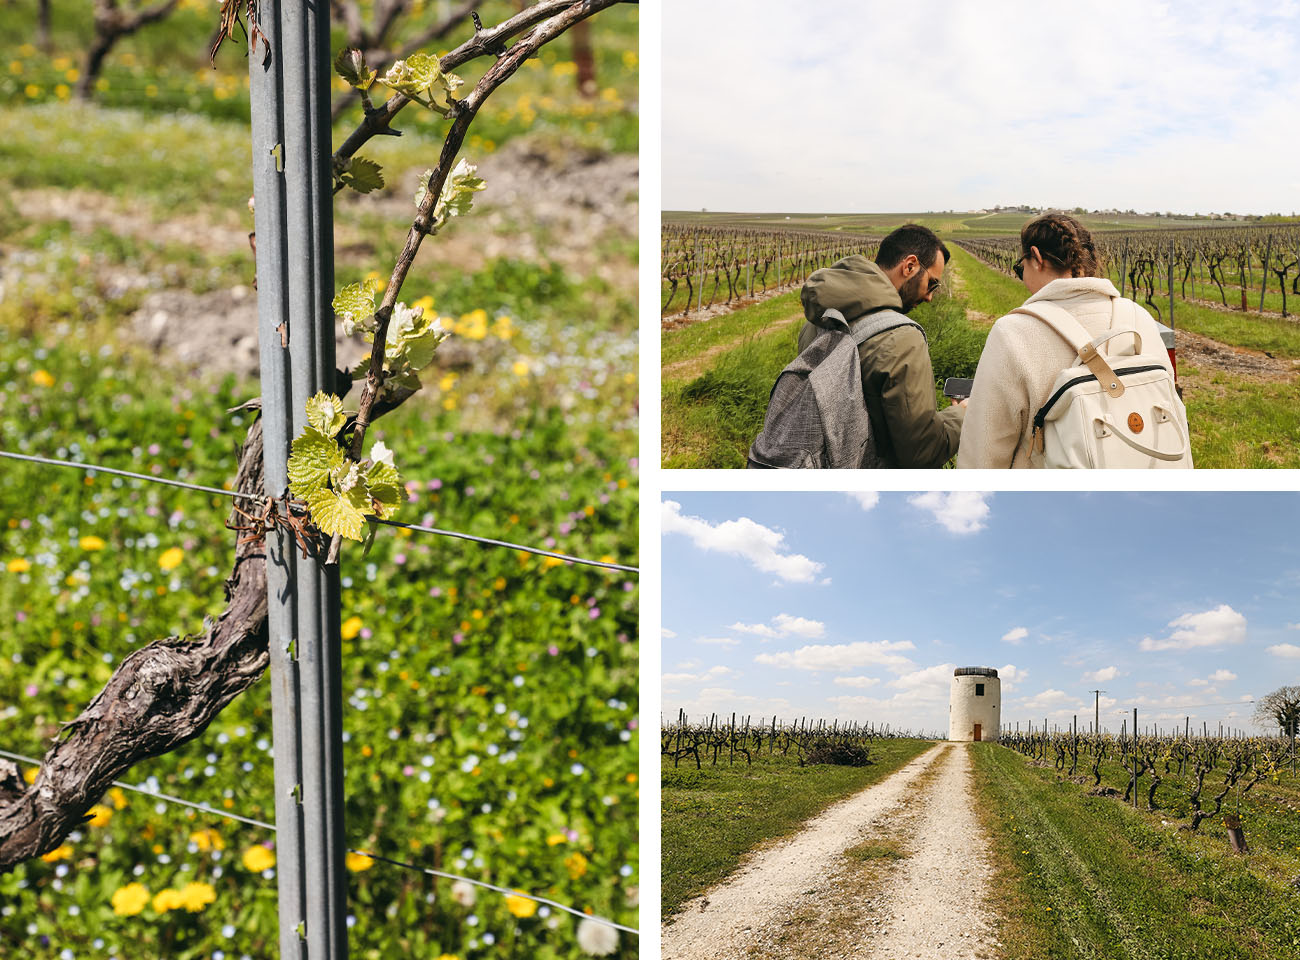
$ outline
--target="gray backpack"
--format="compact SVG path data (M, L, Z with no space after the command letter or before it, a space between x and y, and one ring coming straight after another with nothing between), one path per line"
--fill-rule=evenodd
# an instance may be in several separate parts
M863 391L858 346L872 337L907 324L925 332L916 322L891 309L868 314L850 325L839 310L826 309L818 325L826 329L781 372L772 388L763 428L748 451L749 468L817 468L850 469L881 466L873 441Z

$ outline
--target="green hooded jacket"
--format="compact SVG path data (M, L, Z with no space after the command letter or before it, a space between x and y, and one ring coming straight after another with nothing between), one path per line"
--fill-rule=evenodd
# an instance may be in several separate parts
M954 405L938 411L932 363L924 336L913 326L903 326L875 336L859 346L863 389L877 451L889 468L940 468L957 453L965 407ZM883 270L865 257L856 254L811 274L800 292L806 320L797 340L800 353L821 333L818 323L826 309L835 308L851 321L880 309L902 310L899 294Z

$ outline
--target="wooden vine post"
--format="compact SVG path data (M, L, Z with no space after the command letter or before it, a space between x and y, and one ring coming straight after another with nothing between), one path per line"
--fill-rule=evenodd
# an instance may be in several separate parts
M265 493L272 498L284 498L291 441L306 427L306 402L317 393L335 391L334 292L328 5L262 0L259 15L263 45L254 44L249 55L265 479ZM343 960L347 955L346 899L341 708L340 599L338 566L325 564L322 550L307 559L298 555L291 532L281 525L267 533L268 630L273 730L280 958L284 960Z

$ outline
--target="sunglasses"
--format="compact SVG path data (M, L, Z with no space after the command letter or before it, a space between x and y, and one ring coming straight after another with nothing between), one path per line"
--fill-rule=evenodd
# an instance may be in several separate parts
M1030 255L1023 252L1019 259L1013 265L1012 270L1017 278L1023 282L1024 262ZM1050 260L1059 265L1063 265L1059 259L1047 253L1040 253L1041 257L1046 260Z

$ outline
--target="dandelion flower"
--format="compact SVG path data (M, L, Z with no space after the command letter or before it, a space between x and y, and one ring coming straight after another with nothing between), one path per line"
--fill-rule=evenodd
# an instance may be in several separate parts
M463 880L457 880L452 883L451 888L451 895L454 901L462 906L467 907L473 906L476 900L476 892L473 885Z
M55 378L47 371L43 369L39 369L32 373L31 378L36 385L46 388L53 386L55 382Z
M533 916L537 910L537 902L527 897L512 894L505 897L505 905L512 915L519 918L527 918Z
M367 855L349 852L345 856L345 865L350 872L362 872L371 868L374 864L373 858Z
M119 889L112 896L111 901L115 915L123 916L135 916L141 912L151 899L148 891L141 883L133 882Z
M103 804L96 804L87 811L88 817L87 821L88 825L98 827L107 825L111 819L114 811L109 807Z
M102 550L105 548L106 544L102 538L92 535L88 535L79 539L79 547L84 551L91 552Z
M172 547L162 553L158 560L159 567L164 571L171 571L182 563L184 556L184 551L179 547Z
M152 903L154 911L160 914L165 913L171 910L178 909L183 905L181 901L179 891L169 888L161 891L154 896Z
M275 854L264 846L254 845L246 850L242 856L241 861L244 867L250 871L258 873L274 867L276 860Z
M341 626L341 637L345 640L352 640L359 634L362 627L362 621L360 617L356 616L352 616L343 622Z
M614 953L618 946L618 933L613 927L585 917L578 925L576 936L579 947L585 952L594 956L604 956Z
M216 830L211 828L207 828L191 833L189 838L190 842L194 843L202 853L212 850L223 850L225 846L224 840ZM257 848L263 850L274 859L274 855L262 848Z
M186 884L177 894L178 905L193 913L201 912L207 905L215 901L216 897L215 889L210 884L199 882L192 882Z
M578 879L585 875L588 869L588 860L582 853L575 851L564 859L564 863L569 873L571 879Z
M24 558L16 558L9 561L6 566L7 572L16 573L21 573L29 571L32 564Z
M70 845L64 844L42 855L41 859L47 863L51 863L70 858L73 853L73 849Z

